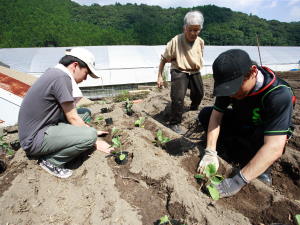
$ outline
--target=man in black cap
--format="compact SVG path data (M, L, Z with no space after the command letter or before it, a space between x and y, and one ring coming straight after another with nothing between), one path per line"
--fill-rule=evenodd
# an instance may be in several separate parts
M228 150L229 154L235 144L240 140L245 140L250 148L240 148L236 154L240 153L247 161L240 164L242 168L236 175L231 178L224 179L217 187L220 193L220 197L229 197L239 192L241 188L255 178L260 178L260 180L268 184L272 183L268 168L283 154L288 139L292 132L292 112L295 101L295 97L291 89L287 83L276 76L273 71L266 67L259 67L253 62L245 51L238 49L234 49L221 53L213 63L213 70L215 103L213 107L207 107L202 110L199 115L199 120L204 128L207 132L207 144L204 155L199 164L198 172L203 172L206 166L213 163L218 169L219 165L217 154L217 142L218 138L226 144L225 139L231 136L230 146Z

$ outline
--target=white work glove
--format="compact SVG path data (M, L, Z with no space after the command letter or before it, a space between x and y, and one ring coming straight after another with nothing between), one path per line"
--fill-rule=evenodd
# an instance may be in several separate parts
M205 153L203 157L199 163L197 171L199 173L203 173L206 166L210 164L214 164L216 166L216 170L218 170L219 166L219 160L218 162L217 152L213 150L206 148L205 151Z

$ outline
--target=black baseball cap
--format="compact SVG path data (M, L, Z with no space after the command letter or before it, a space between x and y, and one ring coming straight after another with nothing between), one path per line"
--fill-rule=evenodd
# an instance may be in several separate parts
M247 75L250 70L252 65L253 65L252 61L249 56L246 52L240 49L231 49L220 54L216 59L213 64L213 68L214 88L213 94L216 96L230 96L235 94L239 90L241 86L245 76Z

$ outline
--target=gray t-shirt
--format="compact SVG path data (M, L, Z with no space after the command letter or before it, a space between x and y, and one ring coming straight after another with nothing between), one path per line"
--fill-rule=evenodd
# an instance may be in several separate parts
M23 149L30 154L39 151L43 141L45 131L49 126L59 124L63 111L61 104L65 102L73 102L71 78L66 73L59 69L54 68L50 68L35 82L29 90L24 98L20 108L18 121L20 142Z

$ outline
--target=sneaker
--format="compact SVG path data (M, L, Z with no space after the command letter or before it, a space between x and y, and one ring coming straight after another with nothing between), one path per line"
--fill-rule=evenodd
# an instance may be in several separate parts
M49 162L45 160L42 160L39 164L41 167L49 173L57 177L62 178L67 178L71 176L72 174L72 170L59 167L56 166Z
M259 176L258 177L257 179L270 186L272 185L272 182L271 171L272 170L268 169L266 171Z
M180 126L181 125L175 124L174 125L170 125L170 129L171 129L175 132L181 135L185 134L185 133Z

